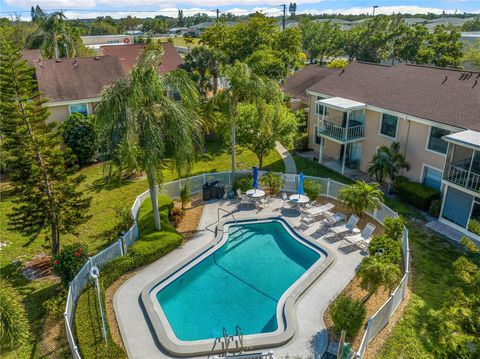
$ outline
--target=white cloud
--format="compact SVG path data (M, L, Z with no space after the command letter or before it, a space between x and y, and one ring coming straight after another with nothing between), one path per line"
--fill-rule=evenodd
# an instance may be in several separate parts
M403 6L399 5L400 6L380 6L375 9L375 14L381 14L390 15L395 13L423 14L432 13L437 14L442 14L445 10L445 13L455 13L455 9L443 9L430 7L412 6L407 5ZM338 9L311 9L303 10L297 13L303 14L305 13L314 14L339 14L348 15L371 14L373 10L372 6L368 7L357 7Z
M96 0L80 0L82 1L74 0L3 0L8 4L12 6L29 9L33 6L39 5L40 7L49 9L50 8L60 9L61 8L94 8L97 4Z

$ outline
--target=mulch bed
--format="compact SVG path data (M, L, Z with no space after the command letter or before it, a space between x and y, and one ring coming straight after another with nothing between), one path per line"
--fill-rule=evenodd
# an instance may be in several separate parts
M50 279L55 278L51 270L51 256L43 254L37 254L31 259L25 263L22 269L22 273L25 278L29 280L33 280Z

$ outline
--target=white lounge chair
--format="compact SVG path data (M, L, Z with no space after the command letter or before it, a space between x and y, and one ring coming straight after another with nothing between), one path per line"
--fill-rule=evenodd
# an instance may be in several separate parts
M289 198L287 194L284 192L282 192L283 205L281 206L284 207L285 205L285 203L290 203L288 204L292 203L292 202Z
M257 201L257 206L263 208L268 207L269 200L271 196L266 196L268 197L264 197L260 198L258 202Z
M333 227L329 229L329 232L333 233L335 237L336 236L343 234L348 233L354 230L359 220L359 217L353 214L352 214L348 220L347 223L342 225Z
M336 226L345 221L346 217L343 213L335 213L335 214L329 211L327 211L323 213L324 219L320 221L320 225L316 232L320 234L326 234L331 227Z
M344 236L344 240L350 244L355 245L364 250L366 250L373 236L373 233L376 227L376 226L371 223L368 223L364 228L361 233L349 236ZM341 243L340 248L342 245Z

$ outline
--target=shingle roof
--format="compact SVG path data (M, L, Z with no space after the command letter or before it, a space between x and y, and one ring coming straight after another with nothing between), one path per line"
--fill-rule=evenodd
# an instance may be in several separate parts
M366 63L354 62L343 70L331 70L335 73L325 77L312 84L307 89L329 95L342 97L421 118L466 129L480 131L480 72L466 72L444 68L400 64L393 67ZM291 82L297 82L300 80L287 79ZM291 77L296 77L298 73Z
M298 71L292 75L286 78L285 82L282 86L282 89L286 94L294 99L298 99L307 104L308 102L308 96L306 90L321 80L335 73L335 70L334 70L316 65L306 65L303 69Z
M102 46L100 49L102 55L118 56L125 71L127 73L135 63L140 53L147 46L143 44L132 44L130 45ZM175 70L185 62L172 44L168 42L162 44L164 52L161 59L161 64L159 68L159 73L164 73Z
M125 73L117 56L101 56L99 57L65 58L58 60L43 60L35 63L36 76L39 89L43 96L53 102L94 98L98 97L103 87L120 78L125 77Z

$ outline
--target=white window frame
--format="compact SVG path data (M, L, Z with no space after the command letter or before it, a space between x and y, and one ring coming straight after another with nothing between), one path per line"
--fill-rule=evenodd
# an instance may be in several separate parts
M398 137L398 129L401 118L397 116L382 112L381 114L380 112L380 120L379 124L378 135L389 139L392 140L396 141ZM386 114L390 116L393 116L397 118L397 122L395 132L395 137L392 137L381 133L381 130L383 122L383 115Z
M450 131L450 133L454 133L452 131L446 128L431 125L429 128L426 140L425 147L425 151L438 155L445 157L447 157L446 156L448 152L448 144L447 147L447 152L445 153L440 152L433 150L428 147L429 145L431 133L433 127L448 131Z
M441 173L440 182L440 187L439 191L442 191L444 185L443 184L443 170L427 164L423 163L422 166L422 168L420 180L419 182L423 184L424 184L424 180L426 173L426 169L429 168L433 170L437 171Z
M90 109L89 103L87 102L81 102L77 103L74 103L68 104L68 111L70 116L72 114L71 110L71 106L74 105L76 105L85 104L87 109L87 115L90 115L91 114ZM75 113L77 113L76 111Z

